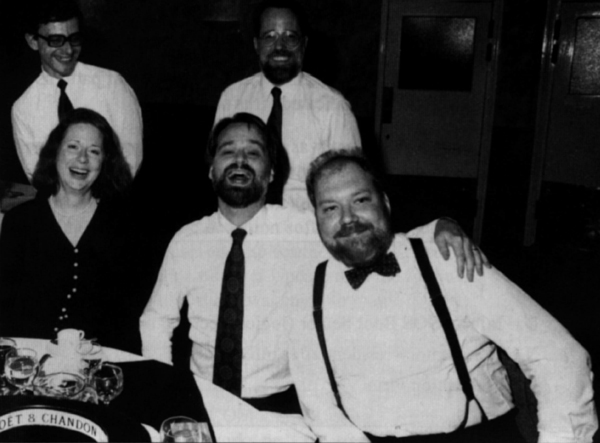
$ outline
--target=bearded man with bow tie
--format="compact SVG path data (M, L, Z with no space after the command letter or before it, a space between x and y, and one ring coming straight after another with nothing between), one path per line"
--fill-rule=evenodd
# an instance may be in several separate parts
M598 425L593 398L592 375L588 354L552 316L496 269L491 269L472 284L458 278L451 264L443 260L432 241L409 238L391 231L389 200L360 151L343 150L326 152L312 163L307 180L309 198L314 206L320 238L333 258L320 264L316 269L313 293L313 309L300 314L292 335L290 365L303 413L309 425L321 442L338 441L459 442L510 442L523 441L515 425L513 405L507 373L498 357L497 346L501 346L519 365L529 379L538 403L539 442L591 442Z

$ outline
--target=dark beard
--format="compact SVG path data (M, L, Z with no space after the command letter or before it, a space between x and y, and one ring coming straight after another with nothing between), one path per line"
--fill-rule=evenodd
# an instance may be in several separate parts
M225 170L220 178L214 182L213 186L219 198L228 205L235 208L244 208L260 200L264 192L264 186L256 177L254 170L247 165L242 165L239 167L232 165L225 169ZM243 169L251 174L251 180L250 184L244 187L229 184L226 178L229 172L234 169Z
M339 240L329 244L324 244L333 257L350 267L361 267L368 266L380 259L388 250L393 240L394 235L389 228L385 229L376 228L370 223L357 221L343 226L334 236L334 240ZM359 238L349 239L350 235L354 233L361 233L366 231L370 233L367 237Z
M291 63L287 65L276 65L278 66L271 65L269 60L261 66L265 77L272 83L276 85L281 85L287 83L297 76L300 71L300 67L296 60L290 57ZM276 51L269 55L273 57L282 53L291 57L294 55L288 51Z

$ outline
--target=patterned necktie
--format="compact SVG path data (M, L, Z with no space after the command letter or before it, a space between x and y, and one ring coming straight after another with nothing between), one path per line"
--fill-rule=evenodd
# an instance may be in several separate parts
M58 105L58 113L59 121L62 121L68 113L74 109L72 103L67 95L65 90L67 86L67 82L63 79L59 79L57 86L61 90Z
M348 270L345 273L347 280L353 289L358 289L372 272L375 272L383 276L393 276L400 272L400 268L394 253L388 253L375 263L371 265L363 267L359 267Z
M242 247L242 243L247 233L245 230L237 228L232 233L233 243L225 264L220 302L218 322L215 346L215 356L213 372L213 383L237 396L241 396L242 354L244 275L244 255Z
M274 87L271 91L273 98L273 103L271 111L267 123L277 135L281 143L282 141L282 109L281 96L282 92L280 88Z

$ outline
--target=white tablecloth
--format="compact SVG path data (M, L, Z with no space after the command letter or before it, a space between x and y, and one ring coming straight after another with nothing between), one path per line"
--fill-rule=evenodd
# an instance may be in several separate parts
M195 377L196 382L201 394L208 413L218 442L314 442L317 438L306 425L300 415L289 415L259 411L239 398L203 379ZM128 362L145 360L145 358L131 353L103 346L103 359L114 362ZM17 346L35 349L40 356L47 352L49 341L40 339L16 338ZM158 437L158 433L148 430L153 437L153 442Z

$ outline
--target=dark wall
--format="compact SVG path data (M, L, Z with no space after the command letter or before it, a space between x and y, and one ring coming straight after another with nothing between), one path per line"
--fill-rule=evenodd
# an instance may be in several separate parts
M206 135L196 128L177 125L177 115L182 112L184 120L194 111L212 120L210 113L215 108L222 90L230 84L259 71L250 33L250 11L253 5L252 0L236 0L207 2L196 0L79 0L87 22L87 38L80 61L113 69L121 73L135 90L144 111L145 121L149 117L153 126L160 122L161 109L165 117L161 131L178 131L181 138L203 150ZM358 119L366 141L372 140L377 72L380 2L371 0L332 1L304 0L315 32L310 36L304 69L339 90L348 98ZM18 13L27 10L32 0L13 5L5 1L0 2L0 17L16 17L0 30L0 63L11 68L0 70L0 83L6 87L0 88L0 179L24 181L13 147L10 124L10 106L40 72L37 55L26 46L19 24ZM204 20L218 11L218 4L233 8L242 19L237 22L218 22ZM152 139L145 138L145 151L155 148Z

